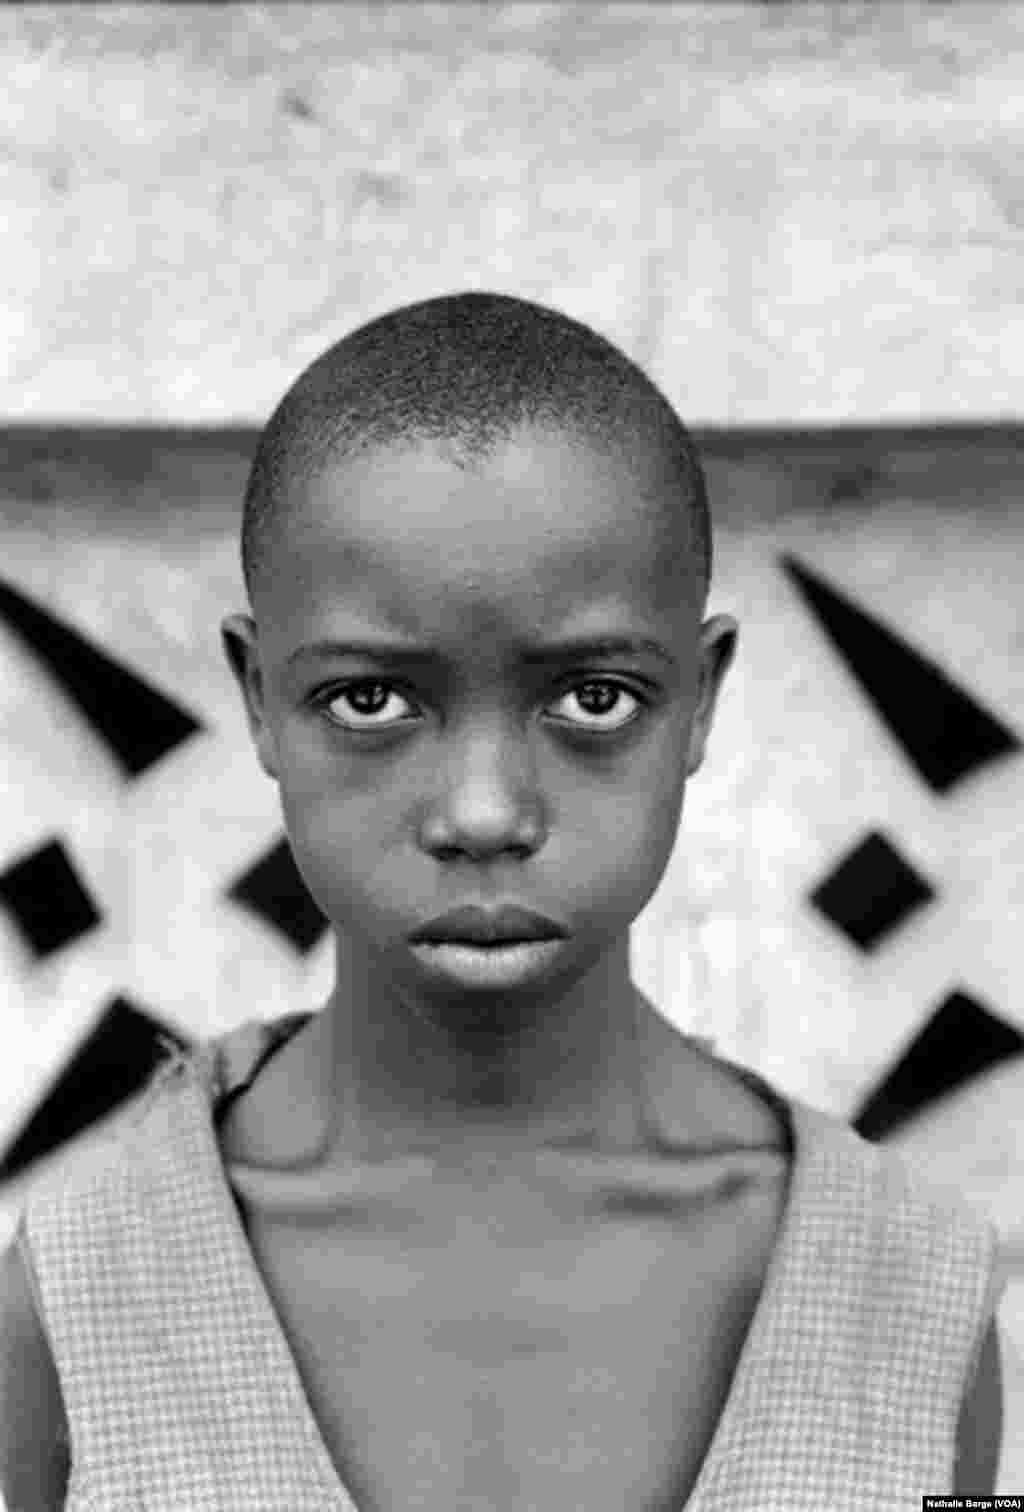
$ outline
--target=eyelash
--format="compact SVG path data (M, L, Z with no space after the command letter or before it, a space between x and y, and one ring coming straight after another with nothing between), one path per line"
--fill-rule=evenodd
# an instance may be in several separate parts
M617 723L609 725L592 724L553 716L555 720L575 733L590 734L615 734L633 724L651 703L650 693L617 677L591 674L581 676L566 686L555 701L556 702L587 687L611 688L632 698L638 705L638 709ZM412 722L419 715L407 716L379 723L351 724L329 713L329 706L341 697L361 688L365 689L380 688L397 694L413 706L417 707L415 699L395 682L383 678L363 677L330 688L317 696L316 703L325 713L329 721L350 733L391 731L403 724Z

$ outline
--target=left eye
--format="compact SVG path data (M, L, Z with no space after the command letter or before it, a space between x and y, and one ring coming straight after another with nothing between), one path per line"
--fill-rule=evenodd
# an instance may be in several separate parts
M574 687L551 706L556 718L583 728L593 730L607 730L620 728L634 719L642 705L639 697L621 684L603 679L589 679Z
M334 692L325 702L333 721L352 729L380 728L394 724L415 714L415 710L408 700L389 683L369 679L354 683ZM333 712L340 703L344 708L344 714Z

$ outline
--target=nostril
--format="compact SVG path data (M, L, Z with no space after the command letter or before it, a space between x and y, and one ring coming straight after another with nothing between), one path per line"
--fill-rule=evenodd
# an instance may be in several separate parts
M465 801L457 799L440 802L423 819L420 826L420 844L439 860L453 860L463 856L483 859L500 854L512 854L521 859L532 855L546 840L546 828L539 804L532 801L528 804L496 802Z

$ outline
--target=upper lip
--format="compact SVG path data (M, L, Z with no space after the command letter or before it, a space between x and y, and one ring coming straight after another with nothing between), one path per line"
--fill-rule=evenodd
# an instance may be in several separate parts
M567 930L550 918L513 904L492 908L471 905L456 908L433 919L413 933L410 938L417 943L445 943L464 942L476 944L491 944L516 941L545 940L564 937Z

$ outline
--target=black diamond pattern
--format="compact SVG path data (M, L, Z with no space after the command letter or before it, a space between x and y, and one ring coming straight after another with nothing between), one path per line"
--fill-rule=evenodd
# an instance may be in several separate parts
M943 670L789 554L781 556L781 565L918 773L933 791L943 794L985 764L1021 750L1021 740L947 677Z
M0 1161L0 1181L8 1181L39 1159L53 1154L64 1144L86 1130L92 1123L115 1112L125 1101L141 1090L153 1071L175 1045L183 1048L187 1042L125 998L119 995L111 1001L103 1017L61 1073L59 1078Z
M790 554L779 563L917 772L933 791L943 794L987 763L1020 751L1022 740L948 677L940 667ZM137 776L203 727L195 717L13 587L0 582L0 616L41 661L101 737L128 776ZM140 1089L170 1047L186 1043L123 996L117 996L0 1161L0 1180L7 1180L105 1116ZM1024 1053L1024 1036L961 990L947 996L885 1079L866 1097L853 1123L863 1136L876 1139L1005 1059ZM935 895L883 835L871 832L815 890L811 902L862 950L870 950ZM53 839L0 875L0 903L8 908L36 955L44 958L98 925L102 918L60 842ZM328 926L295 867L287 840L283 838L230 887L230 895L279 930L301 952L313 948ZM860 498L875 482L873 467L859 463L837 473L830 495L836 503Z
M915 910L934 898L934 891L902 858L885 836L873 831L848 855L810 895L811 903L863 951L871 951Z
M0 877L0 899L12 915L28 943L37 956L45 958L83 935L103 921L102 917L76 872L60 840L51 840L8 868Z
M103 739L128 776L136 777L202 728L196 718L49 613L9 585L0 583L0 615L47 667L69 697L76 703L95 732Z
M327 927L327 921L311 896L295 864L287 839L283 838L255 863L229 888L229 896L247 907L286 936L299 952L308 952L321 938Z
M882 1083L866 1098L852 1124L867 1139L879 1139L938 1100L962 1087L967 1081L1024 1051L1024 1038L1017 1029L991 1013L965 992L955 991L944 1000Z

